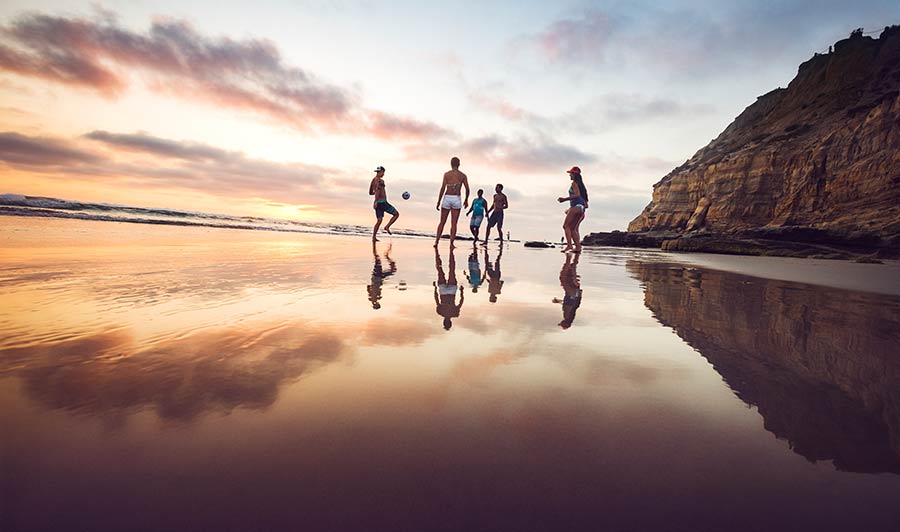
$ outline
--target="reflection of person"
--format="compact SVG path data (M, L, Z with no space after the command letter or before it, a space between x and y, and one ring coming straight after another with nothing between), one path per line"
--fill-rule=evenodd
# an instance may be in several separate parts
M564 299L554 298L553 303L562 303L563 319L558 325L564 329L568 329L574 321L576 312L581 303L582 297L582 290L580 286L580 281L577 271L578 262L580 255L567 253L565 262L562 267L559 275L560 283L564 291Z
M580 253L582 246L579 233L579 228L581 223L585 217L586 210L588 207L588 194L581 175L580 167L574 166L567 172L572 180L570 185L568 197L559 197L558 200L561 204L566 201L570 201L570 207L565 212L566 214L563 225L567 245L561 252L573 251L573 243L575 253Z
M470 225L470 230L474 238L473 246L478 243L480 228L487 209L487 203L483 196L483 189L479 189L477 192L477 198L473 201L469 210L466 214L468 216L471 212Z
M492 266L486 248L485 250L485 265L488 281L489 301L494 304L497 300L497 297L501 292L504 282L501 278L500 259L502 256L502 246L501 246L495 262Z
M387 201L384 179L385 168L379 165L375 170L376 174L370 184L369 194L375 196L373 206L377 219L373 229L373 233L372 238L373 242L377 241L376 235L383 218L385 212L392 215L391 220L384 226L384 231L391 235L390 228L399 216L399 211Z
M464 290L458 286L456 276L456 268L454 251L451 247L450 253L449 266L449 277L445 276L441 259L437 250L435 250L435 264L437 272L437 280L434 284L434 298L436 305L436 310L437 314L443 317L443 325L445 330L449 330L452 326L451 318L458 317L464 300ZM456 304L456 293L459 292L459 305Z
M458 219L462 208L468 208L470 190L466 175L459 170L460 160L454 156L451 160L451 170L444 174L436 208L441 211L440 220L436 233L435 246L436 248L442 235L448 214L451 216L450 247L453 248L456 236ZM461 201L461 189L464 185L466 193L465 200Z
M377 310L381 307L380 300L382 296L382 286L386 278L396 273L397 269L395 261L390 258L391 245L390 244L384 254L389 264L389 270L384 272L381 259L378 254L376 249L376 245L373 241L373 250L374 263L372 272L371 283L367 286L368 296L373 308Z
M477 293L478 288L485 282L485 278L482 275L480 263L478 258L477 251L473 250L468 259L468 271L464 271L473 293Z
M504 212L508 207L508 198L502 191L504 186L498 183L495 188L492 205L488 211L489 216L485 239L484 243L487 244L489 240L489 235L492 227L497 226L499 235L499 239L502 245L503 239L503 228Z

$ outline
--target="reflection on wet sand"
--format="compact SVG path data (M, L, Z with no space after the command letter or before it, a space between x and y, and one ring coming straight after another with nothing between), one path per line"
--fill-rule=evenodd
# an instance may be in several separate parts
M372 242L372 252L374 261L371 278L371 282L367 287L368 296L374 310L381 308L382 289L384 280L396 273L397 269L396 263L390 256L392 245L390 243L384 253L384 258L388 261L389 269L385 271L382 264L382 260L377 251L376 243Z
M564 329L568 329L574 321L576 312L581 303L582 293L580 278L577 272L577 268L580 254L575 254L567 253L559 275L560 284L564 291L564 296L562 299L554 298L553 303L562 304L563 319L559 322L559 326Z
M44 407L121 421L125 416L152 407L161 419L189 421L203 414L214 412L226 413L236 408L263 409L275 403L281 386L294 381L309 372L338 360L349 353L349 347L338 333L319 327L315 329L297 324L262 329L245 330L238 328L210 330L146 346L139 345L130 334L121 331L102 333L63 342L0 350L0 375L15 375L21 379L26 393Z
M498 297L501 292L504 282L501 278L500 261L502 255L503 249L502 245L499 249L495 262L492 264L489 257L487 248L485 248L485 264L488 281L489 301L493 303L497 302Z
M758 408L767 430L788 441L794 451L812 461L832 459L836 469L857 472L900 472L900 298L749 277L731 273L680 266L629 261L626 269L645 287L645 303L660 323L670 328L705 357L741 399Z
M435 266L437 274L437 280L433 283L434 289L433 293L437 314L443 317L443 328L448 331L452 326L452 318L459 317L464 300L464 290L459 287L456 276L455 250L451 248L449 252L449 263L448 268L449 276L445 274L441 257L437 248L435 248ZM457 291L459 295L459 304L455 303Z
M477 292L480 287L484 284L485 278L482 274L481 265L478 256L477 250L473 249L468 258L468 270L464 272L473 294Z

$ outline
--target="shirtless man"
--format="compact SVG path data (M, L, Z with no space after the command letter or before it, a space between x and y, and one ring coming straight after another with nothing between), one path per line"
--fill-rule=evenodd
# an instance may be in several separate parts
M384 231L392 235L390 228L399 216L399 211L387 201L384 179L385 168L379 165L375 170L376 174L370 184L369 194L375 196L373 206L377 219L373 229L372 242L378 242L376 235L383 218L385 212L392 215L391 220L384 226Z
M494 225L497 225L501 245L503 241L503 227L504 211L508 206L508 199L506 195L502 193L503 188L503 184L497 184L495 188L495 193L493 197L493 203L491 207L488 211L489 215L488 224L484 244L486 245L489 241L489 237L491 229Z
M444 174L436 208L441 212L440 222L437 228L434 247L438 246L448 215L451 215L450 245L451 249L455 247L454 243L456 236L458 219L462 208L468 208L468 202L470 190L466 175L459 170L460 160L454 156L451 160L451 170ZM465 186L465 200L461 202L460 192L461 186Z

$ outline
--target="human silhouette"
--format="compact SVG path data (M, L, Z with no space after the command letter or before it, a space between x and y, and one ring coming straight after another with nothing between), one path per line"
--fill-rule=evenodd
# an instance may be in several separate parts
M383 269L382 260L377 252L376 243L373 242L372 249L374 262L372 271L371 282L367 287L368 297L374 310L381 309L380 299L382 298L382 287L385 279L396 273L397 269L395 261L390 257L391 245L385 250L384 257L388 262L390 268L386 271Z
M473 293L477 293L479 287L484 284L486 278L482 273L477 251L473 250L468 259L468 270L463 273L465 274Z
M435 249L435 265L437 273L437 281L433 283L434 289L434 297L437 314L443 317L443 326L445 330L449 330L452 326L451 319L459 316L464 300L464 290L459 287L456 278L456 267L454 249L451 247L449 262L449 276L445 276L443 268L443 264L437 249ZM456 305L456 297L457 291L459 294L459 303Z
M563 319L557 324L564 329L568 329L572 324L575 318L575 314L581 303L582 297L582 290L580 284L580 279L577 272L577 267L580 255L576 253L566 253L565 261L560 271L559 277L561 286L564 291L564 296L562 299L554 298L553 303L562 304Z
M493 264L490 261L487 249L485 249L485 265L488 282L489 300L491 303L495 303L505 281L501 280L500 260L502 256L503 249L501 245L496 260Z
M579 229L580 225L584 219L588 205L588 196L587 189L583 181L580 168L574 165L570 170L567 171L571 181L567 197L559 197L558 200L561 203L568 201L571 205L565 212L565 217L563 227L567 246L561 251L565 253L571 251L577 253L581 252L582 244L580 238Z
M399 211L387 201L386 186L384 181L385 167L379 166L374 170L376 174L373 178L370 184L369 194L375 196L373 203L373 207L375 211L376 221L373 228L372 241L377 242L376 236L385 212L393 216L382 230L392 235L390 228L395 223L399 216Z
M440 213L440 221L436 231L434 247L438 246L448 215L451 217L450 241L450 247L454 248L458 221L461 210L468 207L470 189L466 174L459 170L460 159L454 156L451 160L451 169L444 174L436 208ZM461 199L461 190L464 186L466 195L464 200Z

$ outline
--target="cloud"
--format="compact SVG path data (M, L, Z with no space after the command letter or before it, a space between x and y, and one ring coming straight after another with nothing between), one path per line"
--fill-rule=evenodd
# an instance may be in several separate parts
M439 138L453 136L452 132L434 123L401 117L381 112L371 112L369 116L368 131L376 137L384 139L394 139L398 138L405 139Z
M412 159L431 159L444 157L449 153L455 154L463 160L472 160L502 170L532 173L555 170L574 164L585 164L597 160L594 155L584 152L575 147L559 143L544 135L522 136L512 139L493 134L451 143L410 145L406 147L407 156Z
M511 121L518 122L535 122L541 120L547 120L538 115L512 103L506 98L492 94L488 91L484 89L478 90L470 89L468 93L468 99L474 106L480 109L485 110Z
M543 116L514 105L500 97L481 94L471 96L470 100L477 106L509 120L548 134L569 131L585 134L592 134L617 128L638 126L649 122L672 118L690 117L712 113L716 109L708 104L685 104L673 99L646 96L638 94L611 93L600 96L570 111L554 117Z
M229 152L200 143L181 142L155 137L145 133L125 134L116 134L98 130L84 135L85 138L95 140L124 150L147 153L163 156L195 161L200 160L220 160L240 158L240 154L236 152Z
M451 133L438 125L364 108L357 94L319 79L307 70L285 64L277 47L270 41L258 39L235 40L227 37L209 37L198 32L188 22L164 18L155 20L146 32L136 32L122 27L110 13L102 13L93 19L69 18L33 13L18 18L0 30L6 42L0 45L0 70L94 91L106 97L115 97L129 90L135 72L142 73L145 80L157 92L252 113L302 131L361 135L365 133L382 138L440 138Z
M616 19L615 15L609 12L597 10L588 10L578 17L566 18L551 22L547 28L533 37L534 42L546 57L552 61L581 62L593 62L603 59L611 45L615 43L616 35L623 30L622 21Z
M72 166L86 164L95 164L102 161L102 157L85 150L80 149L60 139L45 137L31 137L12 132L0 132L0 160L14 166L38 166L49 167Z
M516 52L528 51L549 64L574 65L622 73L622 68L637 68L675 78L732 76L736 69L771 64L781 57L808 54L826 49L835 39L845 37L854 27L878 28L900 16L900 7L894 2L871 0L849 4L838 0L810 1L796 2L721 3L710 6L675 1L664 5L638 2L603 8L594 7L573 13L549 23L541 30L514 40Z
M171 187L236 198L258 197L307 204L314 196L318 202L340 204L340 191L322 190L321 186L329 176L340 175L337 170L299 163L283 163L251 158L239 152L228 151L201 143L161 138L144 133L120 134L95 130L78 139L67 139L55 137L32 137L10 132L0 133L0 161L11 167L71 179L74 175L83 180L112 183L128 177L130 186L151 188L158 187Z

